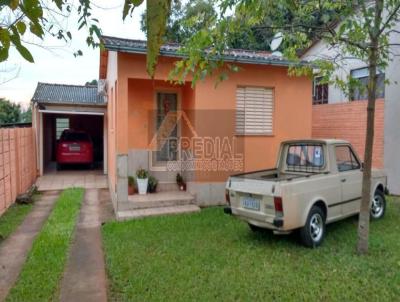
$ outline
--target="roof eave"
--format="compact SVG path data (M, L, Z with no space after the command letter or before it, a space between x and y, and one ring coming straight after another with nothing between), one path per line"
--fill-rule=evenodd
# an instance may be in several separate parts
M287 67L294 66L307 66L311 64L307 62L296 62L285 60L274 60L262 59L262 60L255 58L238 58L234 56L224 55L223 60L227 62L234 62L246 64L270 65L277 66ZM140 48L117 46L106 44L105 48L111 51L120 51L128 53L139 54L146 54L146 49ZM184 58L185 56L177 53L173 51L160 50L160 55L163 56L178 58Z
M100 103L86 103L70 101L71 102L64 101L54 102L46 100L42 100L34 99L32 97L31 102L40 104L51 105L64 105L62 106L69 105L84 106L99 107L103 107L107 105L107 103L106 102Z

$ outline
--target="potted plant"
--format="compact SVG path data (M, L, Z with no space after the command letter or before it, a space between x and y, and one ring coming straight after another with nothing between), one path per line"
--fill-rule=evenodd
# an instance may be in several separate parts
M158 181L155 177L150 175L148 179L148 193L155 193L157 188L158 182Z
M176 177L176 181L178 185L180 191L186 191L186 184L181 174L179 172Z
M135 192L135 177L133 176L128 176L128 195L133 195Z
M140 195L144 195L147 193L148 181L148 171L144 169L140 168L136 173L137 179L138 192Z

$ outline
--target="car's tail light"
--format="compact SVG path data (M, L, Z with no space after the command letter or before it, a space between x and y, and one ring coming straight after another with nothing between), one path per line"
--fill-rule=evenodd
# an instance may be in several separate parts
M62 143L58 146L60 146L62 151L63 150L65 150L63 151L68 150L69 146L70 145L66 143Z
M275 211L277 216L283 216L283 209L282 198L280 197L274 197L274 203Z
M225 193L226 202L230 205L230 200L229 189L228 191L226 188Z

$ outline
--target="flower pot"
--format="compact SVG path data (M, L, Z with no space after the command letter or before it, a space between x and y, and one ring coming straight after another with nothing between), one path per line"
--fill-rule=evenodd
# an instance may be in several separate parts
M183 183L179 184L179 190L182 191L186 191L186 183Z
M128 189L128 195L133 195L135 192L135 187L134 186L130 186L129 184Z
M141 195L145 195L147 192L148 182L148 178L143 179L137 178L138 192Z

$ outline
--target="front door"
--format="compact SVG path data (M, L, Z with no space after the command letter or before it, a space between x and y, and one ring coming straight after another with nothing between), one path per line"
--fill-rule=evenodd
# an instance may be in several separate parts
M177 114L178 108L178 97L177 93L163 92L156 92L156 121L157 145L157 151L153 152L152 159L153 167L158 167L162 168L166 166L167 162L179 160L179 130Z
M362 176L361 165L356 158L351 148L347 145L339 145L335 147L337 167L341 186L342 206L342 215L346 216L352 214L359 212L360 208L361 195L362 185Z

